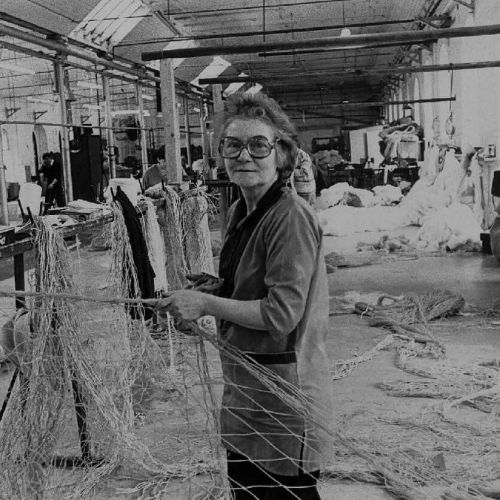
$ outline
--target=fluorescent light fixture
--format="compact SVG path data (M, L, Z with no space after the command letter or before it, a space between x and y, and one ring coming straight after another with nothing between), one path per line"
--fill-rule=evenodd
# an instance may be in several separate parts
M152 101L155 99L154 97L147 94L142 94L142 98L145 100Z
M93 104L84 104L81 106L87 109L96 110L101 110L102 108L102 106L101 105Z
M219 76L231 66L230 62L219 56L215 56L210 64L204 68L198 76L189 83L196 85L200 85L198 80L205 78L215 78ZM207 87L207 85L202 85L202 87Z
M124 115L139 114L139 110L135 109L127 109L123 110L119 110L111 111L111 115L116 116L120 115Z
M28 96L26 99L27 101L35 103L51 104L55 104L59 101L51 99L45 99L32 96Z
M28 68L15 64L5 61L1 61L0 59L0 68L8 70L12 72L16 72L18 73L35 75L36 71L30 68Z
M245 85L245 83L239 82L233 82L227 87L226 88L223 93L226 97L234 93L240 89ZM237 76L242 77L249 76L245 73L243 72Z
M263 87L263 86L257 83L251 87L247 90L246 89L245 94L253 95L258 93Z
M99 84L94 82L84 81L78 81L77 84L77 86L84 88L94 89L98 90L102 90L102 86Z

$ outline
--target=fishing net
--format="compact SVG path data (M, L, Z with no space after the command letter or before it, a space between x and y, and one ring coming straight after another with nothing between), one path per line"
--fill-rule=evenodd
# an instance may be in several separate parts
M184 238L184 246L187 266L191 274L197 274L204 273L214 274L214 268L212 254L212 248L208 223L209 202L207 197L197 190L183 194L182 211L182 222Z
M29 499L87 498L230 499L225 453L220 444L230 437L222 434L219 413L224 384L235 384L235 389L248 396L247 404L252 413L265 413L293 439L301 439L290 423L297 416L318 427L325 439L335 439L335 455L322 482L333 476L360 482L373 481L401 498L433 499L427 488L438 487L450 498L481 497L480 487L472 484L470 479L493 480L493 455L473 454L478 464L468 472L447 456L444 470L432 441L433 433L441 432L444 450L458 458L471 451L471 429L440 414L428 412L419 419L419 432L428 437L420 448L413 443L415 427L402 413L374 423L373 415L360 414L347 421L334 421L329 408L311 400L297 385L283 379L277 371L259 364L197 323L191 323L191 335L181 335L168 320L163 334L152 335L143 313L153 302L137 297L137 278L125 223L119 206L112 204L114 220L109 229L112 249L98 254L84 248L70 253L60 235L39 218L35 232L36 266L25 295L26 309L15 314L8 325L13 330L10 354L18 372L0 424L0 498ZM259 390L254 392L223 378L220 357L258 383ZM262 396L276 398L280 413L269 412L262 404ZM362 359L367 362L376 352L392 343L388 337ZM180 218L167 232L179 244ZM498 433L498 429L484 429L479 443L482 451L487 450L487 431ZM339 368L346 377L357 363L349 359ZM349 424L365 417L365 433L353 428ZM183 260L170 254L175 244L165 245L166 259ZM169 239L165 234L165 209L159 217L164 241ZM250 421L247 431L259 439L258 428ZM195 201L193 212L204 213L202 202ZM469 437L453 439L453 428ZM374 425L380 425L380 432L373 432ZM13 297L15 293L5 292L2 296ZM419 310L428 310L419 301Z
M175 190L169 186L165 186L164 196L165 204L157 208L158 222L162 232L165 246L165 262L167 281L171 290L175 290L183 288L186 283L186 273L187 269L183 246L183 240L181 220L181 204L179 196Z

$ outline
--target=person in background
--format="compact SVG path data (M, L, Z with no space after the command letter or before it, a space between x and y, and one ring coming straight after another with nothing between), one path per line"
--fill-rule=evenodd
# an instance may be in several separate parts
M299 144L298 145L297 160L292 178L292 183L298 195L305 199L309 204L314 205L316 198L316 184L314 176L312 161L308 153L301 149Z
M54 200L58 207L65 206L64 192L62 182L62 163L60 154L51 152L42 154L42 164L39 170L42 183L46 185L45 192L45 205L47 209L53 206Z
M242 366L221 352L222 368L225 381L221 413L221 439L227 450L228 473L233 499L283 500L288 499L316 500L320 498L317 489L319 472L332 450L330 431L332 394L328 383L330 365L326 350L329 311L327 277L323 254L322 231L313 209L287 185L296 165L297 148L292 138L295 132L290 120L275 101L263 95L232 94L225 103L227 107L219 147L230 180L240 188L242 195L229 209L227 233L221 253L219 275L224 280L216 295L194 290L179 290L158 301L158 309L163 317L168 313L185 320L196 320L205 315L214 315L220 322L218 332L222 341L246 354L249 360L266 368L300 391L308 401L306 414L287 404ZM283 391L288 394L291 389L284 386Z
M191 179L194 178L194 172L191 166L188 165L187 157L186 156L182 154L181 157L181 166L185 176L186 176Z
M144 190L162 182L167 183L167 165L165 159L165 147L160 147L156 152L156 163L147 169L143 177L142 181Z

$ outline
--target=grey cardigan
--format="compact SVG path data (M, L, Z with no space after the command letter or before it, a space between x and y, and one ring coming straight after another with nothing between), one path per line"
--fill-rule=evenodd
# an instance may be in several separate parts
M318 470L328 458L332 449L331 432L331 390L330 365L325 347L327 334L329 305L326 271L322 249L322 233L317 218L309 205L294 192L287 190L277 203L273 205L258 224L248 242L235 273L233 299L242 300L260 300L260 306L267 330L259 331L232 324L222 334L224 340L236 347L299 389L309 401L308 414L299 413L270 391L242 366L222 354L222 364L225 383L221 414L221 430L222 442L227 449L244 455L272 473L294 477L301 470L308 472ZM229 212L229 222L234 216L234 205Z

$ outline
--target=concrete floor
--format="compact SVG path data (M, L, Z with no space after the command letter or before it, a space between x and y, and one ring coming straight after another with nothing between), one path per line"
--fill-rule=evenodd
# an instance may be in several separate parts
M420 294L436 288L445 289L462 294L468 305L491 307L500 294L500 266L493 256L476 253L469 254L415 255L389 256L394 259L360 267L341 267L328 276L330 300L347 292L370 293L378 292L395 296L412 292ZM388 397L384 392L373 387L379 382L386 380L412 380L412 376L396 367L394 363L394 354L381 352L369 362L361 364L347 377L333 382L335 408L334 412L339 421L349 420L348 415L354 415L358 412L371 414L374 420L390 409L403 413L411 409L416 416L424 408L442 404L439 400ZM433 332L446 347L447 353L443 363L453 367L462 366L472 366L480 360L500 358L500 327L493 321L462 318L458 317L441 323L433 328ZM356 314L330 317L330 332L328 349L333 359L349 359L368 351L382 339L387 331L368 327L366 321ZM357 491L352 487L328 482L323 499L356 500L360 498L393 498L381 488ZM368 233L347 238L325 237L325 253L335 252L345 256L356 254L356 242L360 240L370 242L378 241L380 234ZM482 415L478 412L471 417L473 422L480 422ZM500 309L500 299L494 308ZM361 424L357 431L364 432ZM372 433L377 437L377 431L373 428ZM419 439L415 432L415 441Z
M411 292L422 293L435 288L445 288L461 293L469 304L489 307L497 297L500 289L500 267L493 257L475 253L462 255L449 254L441 256L421 255L409 261L407 256L394 256L394 260L362 267L340 268L328 276L330 297L342 295L352 290L361 293L378 292L391 295L405 294ZM376 413L394 407L401 411L414 403L413 398L391 398L374 387L374 383L390 377L400 378L404 373L393 365L393 353L385 352L359 366L347 377L333 382L335 401L335 419L343 420L343 416L363 412ZM350 358L369 350L386 335L385 331L367 326L363 318L356 315L332 316L330 320L329 352L333 361ZM445 342L451 353L468 354L474 350L500 358L500 326L482 330L476 329L452 327L439 333L441 341ZM321 496L323 500L388 499L392 497L381 488L373 485L329 480L321 485ZM325 237L325 253L334 251L348 255L356 252L355 247L356 240L377 241L381 234L370 233L352 238ZM0 290L13 290L13 281L9 274L9 267L6 262L0 269ZM5 317L12 311L13 299L0 299L0 315ZM0 378L0 400L3 397L8 377L5 373ZM86 257L95 260L96 254Z
M352 268L339 268L329 279L330 295L338 295L348 291L368 292L381 291L388 294L397 295L413 292L420 294L433 288L442 288L461 293L467 302L479 306L490 305L495 299L500 298L500 266L493 256L476 253L455 254L451 253L439 256L422 254L411 261L403 254L399 260L395 255L393 261L367 266ZM365 241L376 241L381 235L377 233L368 233L360 237L352 238L325 237L325 254L334 251L347 255L356 252L354 242L358 240Z

